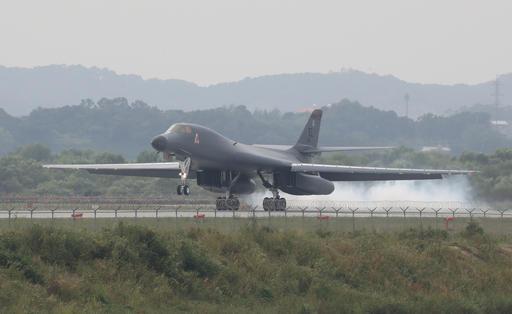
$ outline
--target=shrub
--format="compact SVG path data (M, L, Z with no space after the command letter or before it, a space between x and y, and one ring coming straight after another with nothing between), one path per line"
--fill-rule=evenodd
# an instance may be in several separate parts
M484 231L482 227L476 222L474 221L470 221L467 225L465 229L464 234L467 237L473 237L477 235L481 235L480 236L484 235Z

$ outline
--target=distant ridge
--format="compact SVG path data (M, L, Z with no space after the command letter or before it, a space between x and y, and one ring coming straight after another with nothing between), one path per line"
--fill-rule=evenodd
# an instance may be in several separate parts
M177 109L190 110L210 108L229 105L244 105L251 109L279 109L283 111L294 111L315 105L322 106L346 98L384 110L395 110L400 116L405 113L404 96L407 92L410 96L409 114L413 117L427 113L444 114L455 112L462 107L477 104L487 104L492 102L492 81L471 85L449 85L408 83L395 77L370 74L354 70L328 73L304 73L271 75L244 79L240 81L203 86L181 80L144 79L136 75L120 75L110 70L93 67L54 65L31 68L0 67L0 108L4 108L9 114L18 116L27 114L37 107L55 107L78 104L83 99L89 98L95 100L105 97L125 97L130 100L142 100L163 109ZM500 77L502 92L505 96L512 95L512 73ZM503 98L501 103L506 103L507 99Z

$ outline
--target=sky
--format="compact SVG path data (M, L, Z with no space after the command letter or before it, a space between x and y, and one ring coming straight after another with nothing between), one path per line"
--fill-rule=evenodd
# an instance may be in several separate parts
M385 75L390 74L410 82L451 84L456 83L477 83L494 79L497 74L512 72L512 42L509 34L512 29L512 0L472 0L356 0L352 1L304 0L185 0L0 0L0 66L30 67L54 64L79 64L111 69L122 74L138 74L145 78L182 79L204 85L270 74L306 72L325 72L353 69Z

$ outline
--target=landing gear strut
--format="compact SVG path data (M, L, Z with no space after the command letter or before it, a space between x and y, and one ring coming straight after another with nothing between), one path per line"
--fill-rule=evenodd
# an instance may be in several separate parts
M273 185L265 179L262 174L258 170L258 174L263 183L264 187L268 189L272 192L273 196L274 197L265 197L263 201L263 207L264 211L285 211L286 209L286 199L279 196L279 192L276 186L275 185L275 181Z
M187 178L189 173L191 161L190 157L186 157L184 161L180 162L180 172L181 184L177 186L177 194L180 195L190 195L190 188L187 183Z
M216 210L221 211L223 210L238 211L240 207L240 203L239 198L231 194L231 190L238 180L240 176L239 172L233 179L230 184L226 193L225 197L219 197L216 201Z

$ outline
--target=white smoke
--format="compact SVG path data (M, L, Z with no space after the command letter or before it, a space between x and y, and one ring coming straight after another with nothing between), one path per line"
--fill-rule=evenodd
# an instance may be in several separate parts
M473 203L472 191L466 176L455 176L440 180L410 181L359 182L335 182L335 190L332 194L328 195L296 196L280 192L281 196L286 198L290 206L314 206L323 203L350 203L365 202L380 203L384 202L403 203L439 203L448 206L453 203L468 204ZM242 197L249 204L259 205L264 197L269 197L273 195L269 192L262 192Z

